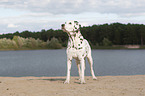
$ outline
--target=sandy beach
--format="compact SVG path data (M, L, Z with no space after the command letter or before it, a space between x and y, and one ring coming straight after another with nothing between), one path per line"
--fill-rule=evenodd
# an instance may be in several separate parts
M71 83L69 84L63 84L65 77L0 77L0 96L145 96L145 75L136 75L134 76L100 76L96 77L99 79L95 80L92 80L92 78L88 76L85 77L86 83L87 84L80 84L78 78L79 77L71 77Z

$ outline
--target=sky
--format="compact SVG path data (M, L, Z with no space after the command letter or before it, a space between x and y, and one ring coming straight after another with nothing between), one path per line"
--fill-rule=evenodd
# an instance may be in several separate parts
M62 24L66 21L73 20L78 21L83 26L90 26L96 24L103 24L108 23L108 24L117 22L125 24L129 23L138 24L145 24L145 8L144 3L145 5L145 0L0 0L0 34L13 33L17 31L21 32L27 30L34 32L32 31L40 31L43 29L47 30L51 29L51 28L55 30L57 29L61 29L61 24Z

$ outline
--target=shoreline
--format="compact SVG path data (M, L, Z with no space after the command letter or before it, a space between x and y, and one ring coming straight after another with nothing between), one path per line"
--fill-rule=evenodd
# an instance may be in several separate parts
M114 45L110 46L93 46L91 47L93 51L94 50L144 50L145 49L145 45L141 46L142 45ZM54 48L55 49L51 48L39 48L41 47L37 48L38 47L34 48L0 48L0 51L14 51L27 50L56 50L65 49L68 47L64 47L56 49Z
M145 81L145 75L128 75L130 76L124 75L126 76L97 76L98 79L93 81L91 76L85 76L86 84L80 84L79 77L73 77L72 75L71 79L70 84L63 84L63 81L64 83L66 77L35 77L31 76L27 77L0 77L0 92L1 96L90 96L88 95L95 96L139 96L145 96L145 85L144 87Z
M108 47L110 48L106 47L108 48L102 47L104 48L92 48L92 50L145 50L145 48L120 48ZM62 49L67 50L64 48L60 49L0 49L0 51L24 51L31 50L29 51L34 50L64 50Z
M45 78L43 79L47 78L51 79L52 78L66 78L66 76L0 76L0 80L2 78L33 78L37 79L42 78L42 79ZM145 74L137 74L135 75L105 75L101 76L97 75L99 76L96 75L96 77L125 77L138 76L145 76ZM71 76L69 77L75 78L79 78L79 76ZM87 77L91 78L93 76L85 76L85 77L89 78Z

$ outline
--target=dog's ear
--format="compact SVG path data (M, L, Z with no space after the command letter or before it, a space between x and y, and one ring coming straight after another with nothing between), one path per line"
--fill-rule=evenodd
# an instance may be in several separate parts
M74 23L80 23L78 21L74 21Z
M79 23L79 28L81 28L81 25Z

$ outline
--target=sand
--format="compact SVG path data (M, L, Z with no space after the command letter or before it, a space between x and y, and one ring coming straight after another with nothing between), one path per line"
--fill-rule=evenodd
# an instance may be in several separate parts
M87 84L80 84L78 77L71 77L71 83L69 84L63 84L65 77L0 77L0 96L145 96L145 75L137 75L135 76L98 76L98 79L96 80L92 80L92 78L87 76L85 77L86 83Z

